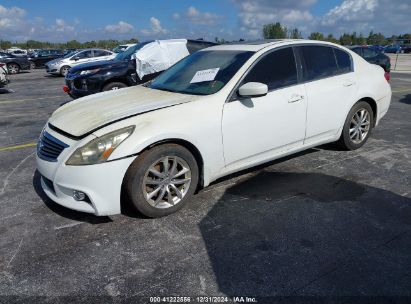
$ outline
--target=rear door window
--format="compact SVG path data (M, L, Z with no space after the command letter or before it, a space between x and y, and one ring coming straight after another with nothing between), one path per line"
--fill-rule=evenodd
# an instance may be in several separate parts
M332 76L338 74L338 68L335 56L332 47L312 45L309 46L304 46L300 47L302 56L305 63L304 76L304 81L310 81Z
M269 90L273 90L292 85L297 84L298 80L295 59L292 47L288 47L274 51L266 55L254 65L243 81L243 83L252 82L258 82L266 84Z
M94 50L94 57L110 56L109 55L111 54L109 52L102 50Z
M90 50L86 50L88 51L84 51L79 53L72 58L78 57L77 58L79 59L92 58L92 51Z
M373 50L368 48L364 48L363 51L363 57L369 59L367 58L372 58L377 56L378 54L377 52Z

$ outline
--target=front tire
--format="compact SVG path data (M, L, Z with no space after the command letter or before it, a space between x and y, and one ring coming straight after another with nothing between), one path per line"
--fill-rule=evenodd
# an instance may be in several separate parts
M126 88L127 86L127 85L121 82L113 82L106 84L103 89L102 91L118 90L119 89Z
M68 73L70 69L70 66L63 66L62 68L61 66L60 72L61 76L65 77Z
M353 106L348 115L345 122L341 136L339 140L339 144L344 148L348 150L355 150L361 147L365 144L369 137L373 126L374 126L374 115L373 111L371 107L368 103L364 101L360 101Z
M30 62L30 69L33 70L36 68L36 64L34 62Z
M196 189L199 178L199 172L198 165L195 158L188 149L176 144L164 144L145 151L132 163L127 172L125 178L125 187L127 195L130 201L135 208L144 215L152 218L156 218L168 215L175 212L180 209L190 200Z

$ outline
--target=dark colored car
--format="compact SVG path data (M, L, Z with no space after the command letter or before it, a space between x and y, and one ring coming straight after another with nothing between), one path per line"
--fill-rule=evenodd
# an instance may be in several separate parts
M3 52L0 52L0 63L6 63L9 74L16 74L20 72L22 70L29 70L30 68L30 64L28 60L27 56L18 56Z
M117 55L113 60L92 62L84 64L71 68L66 76L66 85L63 89L73 98L77 98L104 91L119 89L143 83L148 81L154 78L162 72L145 75L141 80L138 76L136 70L136 61L132 59L133 54L145 45L153 41L147 41L136 45ZM191 54L199 50L215 45L216 43L199 40L187 40L187 50Z
M401 49L401 53L411 53L411 45L403 45Z
M388 56L381 52L379 52L371 47L365 46L355 46L350 49L362 57L367 61L374 64L379 65L384 68L385 72L389 73L390 71L391 66L390 59Z
M385 53L401 53L401 46L399 45L389 45L385 47L384 50Z
M49 62L50 61L64 56L64 51L60 49L48 49L46 50L42 50L36 53L27 59L29 60L31 69L37 68L40 67L44 67L45 63Z

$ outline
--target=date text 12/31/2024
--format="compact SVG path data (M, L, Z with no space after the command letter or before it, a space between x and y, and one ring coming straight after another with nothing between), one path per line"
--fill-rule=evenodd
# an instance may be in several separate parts
M171 297L150 297L150 303L258 303L257 299L253 297L246 297L240 296L231 298L223 296L214 296L216 297L208 296L187 297L179 296L173 296Z

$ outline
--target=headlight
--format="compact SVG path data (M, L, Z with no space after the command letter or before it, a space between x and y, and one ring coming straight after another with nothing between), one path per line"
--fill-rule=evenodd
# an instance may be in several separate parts
M84 165L89 165L102 163L107 161L112 152L128 137L134 132L135 126L130 126L109 133L100 137L94 139L85 145L77 149L70 157L67 161L65 165L71 165L75 166Z
M96 73L100 70L98 67L97 69L87 70L81 71L80 75L87 75Z

